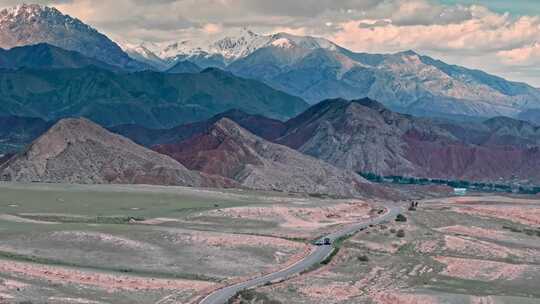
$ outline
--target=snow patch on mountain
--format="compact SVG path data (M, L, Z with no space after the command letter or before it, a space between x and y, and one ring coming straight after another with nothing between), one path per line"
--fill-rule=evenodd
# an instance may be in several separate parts
M138 61L145 63L158 69L164 69L168 66L161 58L156 55L155 50L160 48L156 44L144 42L139 44L122 43L118 43L123 50L132 58Z
M282 48L292 48L293 46L293 45L288 39L284 38L280 38L272 42L271 45L274 46Z
M291 44L299 48L310 50L320 49L324 49L334 51L338 49L337 45L327 39L307 36L299 36L286 33L277 33L270 36L269 37L272 42L284 39L288 40Z

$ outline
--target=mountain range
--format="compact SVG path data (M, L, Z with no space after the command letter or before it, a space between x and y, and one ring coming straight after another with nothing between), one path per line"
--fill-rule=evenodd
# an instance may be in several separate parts
M423 116L454 117L486 117L505 116L530 119L540 108L540 90L523 83L512 82L483 72L445 63L441 61L409 51L392 54L373 54L353 52L323 38L297 36L285 33L261 35L245 29L232 36L214 40L205 38L162 43L123 44L123 48L101 33L77 19L63 14L56 9L37 5L21 5L0 11L0 48L9 49L15 47L46 43L70 51L75 51L91 59L128 71L151 69L176 73L193 73L209 67L215 67L227 70L240 77L254 79L267 84L276 89L301 98L312 104L331 98L356 99L366 97L376 100L395 111ZM67 67L73 67L76 60L65 60ZM34 63L34 67L41 65Z
M35 5L22 5L0 11L0 178L7 181L81 183L141 183L209 187L231 187L350 196L363 195L388 195L390 191L368 183L358 173L497 182L540 183L540 90L526 84L513 82L479 71L452 65L409 51L392 54L370 54L353 52L325 39L280 33L262 36L246 29L236 36L210 41L184 41L162 44L123 45L124 51L113 41L89 26L52 8Z
M155 43L144 42L139 44L124 44L123 49L132 57L155 66L165 66L175 64L176 62L188 60L197 64L202 68L213 67L218 67L223 68L235 60L249 55L258 49L269 44L269 39L265 36L259 35L244 27L238 34L232 37L227 37L214 41L203 38L199 40L184 40L175 42Z
M301 99L276 90L258 81L240 78L230 73L212 68L193 74L176 74L147 71L132 73L117 73L94 67L75 69L34 69L0 70L0 115L9 115L37 117L47 120L55 120L66 117L86 117L104 126L113 126L123 124L137 124L142 126L155 128L172 127L184 123L208 119L212 116L230 109L240 109L250 113L262 114L272 118L285 119L293 117L309 106Z
M153 130L131 125L119 126L111 129L139 143L152 148L183 142L180 146L192 146L196 144L192 138L200 136L209 130L213 124L223 118L228 118L253 133L275 143L286 146L344 169L356 172L447 179L459 179L485 181L522 181L536 183L540 182L539 168L540 126L507 117L497 117L478 122L465 123L442 119L420 118L391 111L378 102L368 99L352 101L335 99L324 101L311 107L300 115L285 122L269 119L259 115L251 115L237 110L220 114L207 121L184 125L164 130ZM185 149L176 147L172 151Z
M446 179L459 179L488 182L517 182L521 184L540 184L540 126L506 117L498 117L479 122L463 124L447 120L420 118L391 111L378 102L368 99L352 101L333 99L315 105L296 117L285 122L243 112L239 110L231 110L204 121L182 125L169 129L151 129L135 125L125 125L109 128L115 132L131 138L134 142L106 130L86 120L64 119L15 155L2 156L4 180L91 183L147 183L228 187L243 187L251 189L333 194L342 196L359 195L389 195L390 191L371 185L352 172ZM0 136L0 140L7 143L16 137L19 147L36 137L38 132L53 124L39 119L11 117L5 119L5 123L22 126ZM187 170L200 174L195 185L178 179L179 169L169 162L174 159ZM171 157L166 163L158 162L150 149ZM109 158L113 167L106 171L104 166ZM149 171L149 176L142 175L139 170ZM102 172L117 172L105 176Z
M343 170L283 146L269 142L252 134L226 118L222 118L215 123L205 132L192 138L188 142L161 146L155 148L159 153L141 146L122 136L114 134L86 119L62 119L29 145L26 149L10 157L0 157L0 181L94 184L147 184L226 188L231 187L241 188L344 196L371 195L388 195L383 188L372 185L354 172ZM179 162L166 155L174 156Z
M368 97L381 102L393 110L420 115L433 116L463 115L470 116L490 117L502 115L516 117L523 111L540 108L540 90L523 83L512 82L483 72L445 63L441 61L409 51L392 54L378 54L358 53L348 50L322 38L304 37L283 33L262 36L246 30L236 36L208 42L186 41L176 42L171 44L146 46L145 51L153 54L152 58L166 65L179 61L190 61L202 67L212 66L226 69L240 76L259 80L287 93L302 97L311 104L330 98L356 99L362 97Z

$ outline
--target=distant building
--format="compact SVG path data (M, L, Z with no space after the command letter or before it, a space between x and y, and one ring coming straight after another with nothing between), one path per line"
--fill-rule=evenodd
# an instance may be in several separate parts
M454 188L454 194L456 195L463 196L467 194L467 189L465 188Z

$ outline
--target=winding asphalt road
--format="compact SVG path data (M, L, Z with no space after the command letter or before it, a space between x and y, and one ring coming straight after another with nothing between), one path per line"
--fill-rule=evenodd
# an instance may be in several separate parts
M269 282L283 280L307 270L321 262L331 254L334 249L334 245L324 245L318 247L307 256L295 264L285 269L263 276L222 288L215 291L200 301L199 304L224 304L239 292L248 289L260 286ZM394 219L400 211L399 206L385 205L387 212L379 217L364 222L351 225L344 228L344 229L326 236L321 239L330 238L333 244L335 240L347 235L352 234L371 225Z

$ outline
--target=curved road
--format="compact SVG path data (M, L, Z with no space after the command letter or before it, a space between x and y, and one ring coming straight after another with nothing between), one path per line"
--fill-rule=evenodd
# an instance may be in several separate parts
M323 245L318 247L308 256L288 268L263 276L222 288L215 291L200 301L199 304L224 304L239 292L248 289L260 286L273 281L283 280L309 269L318 264L331 254L334 248L333 245ZM373 224L377 224L387 220L392 220L399 213L400 209L398 206L394 206L384 205L388 211L383 215L377 218L348 226L342 230L326 236L321 239L330 238L333 244L335 240L347 235L354 233Z

